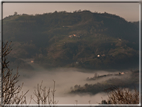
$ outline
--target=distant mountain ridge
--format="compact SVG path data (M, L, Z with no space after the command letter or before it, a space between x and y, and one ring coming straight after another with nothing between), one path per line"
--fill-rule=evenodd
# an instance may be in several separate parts
M40 15L36 15L34 16L25 14L21 15L14 15L4 18L3 23L3 35L4 41L13 41L13 51L11 54L10 58L13 63L17 58L30 59L34 60L34 62L39 64L45 67L77 67L102 69L103 68L123 68L138 64L139 38L139 34L137 24L135 23L128 22L124 19L118 16L106 13L93 13L87 10L83 10L85 11L80 11L71 13L65 12L60 12L48 13Z

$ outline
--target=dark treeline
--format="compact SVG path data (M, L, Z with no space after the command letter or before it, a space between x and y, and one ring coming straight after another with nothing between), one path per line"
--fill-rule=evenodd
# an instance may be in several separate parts
M91 84L87 83L82 86L80 85L76 85L72 87L71 86L71 90L70 93L75 94L80 94L80 95L84 93L88 94L89 93L90 95L94 95L100 92L109 92L116 89L121 88L128 88L132 90L132 89L136 89L139 90L139 70L135 70L137 71L128 72L130 73L130 77L126 77L120 78L112 77L109 79L105 81L99 82L95 84ZM124 74L127 75L129 74ZM95 81L94 79L93 81Z

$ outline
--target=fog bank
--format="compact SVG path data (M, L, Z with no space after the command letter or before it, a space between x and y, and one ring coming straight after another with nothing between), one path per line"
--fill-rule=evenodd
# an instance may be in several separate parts
M70 89L72 86L79 85L84 85L85 83L94 84L98 83L99 82L105 81L113 77L108 77L100 79L93 81L87 81L86 78L89 77L93 77L95 72L99 75L103 75L106 74L111 73L113 72L103 71L97 71L89 72L87 73L80 69L70 68L65 68L47 69L49 70L40 67L40 68L37 69L33 71L29 70L21 70L19 69L20 76L19 79L20 82L18 84L24 83L23 89L24 93L26 90L30 90L29 91L27 95L27 99L29 102L31 94L33 96L34 96L33 93L36 88L36 87L38 83L40 84L42 80L43 82L43 86L50 87L52 90L53 86L53 79L55 82L56 91L55 94L55 100L58 101L58 104L77 104L75 103L82 104L89 104L89 103L93 104L97 104L101 102L102 100L107 98L107 94L105 93L98 93L94 95L88 94L72 94L68 93L72 90ZM115 78L126 78L126 75L119 77L115 76ZM121 71L116 71L113 73L117 73ZM31 103L34 104L33 100ZM128 78L130 76L128 75L127 75ZM37 65L36 67L38 67Z

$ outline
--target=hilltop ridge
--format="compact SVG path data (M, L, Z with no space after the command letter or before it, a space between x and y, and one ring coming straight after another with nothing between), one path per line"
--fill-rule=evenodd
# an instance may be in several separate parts
M106 13L94 13L87 10L82 11L78 11L71 13L63 11L63 12L46 13L41 15L29 15L25 14L21 15L14 15L7 17L3 19L3 35L4 41L13 41L13 50L10 57L12 63L13 62L19 60L19 58L27 59L31 59L35 62L45 67L68 67L91 68L99 69L114 68L123 68L138 65L139 51L139 36L137 24L135 23L128 22L124 19L119 16Z

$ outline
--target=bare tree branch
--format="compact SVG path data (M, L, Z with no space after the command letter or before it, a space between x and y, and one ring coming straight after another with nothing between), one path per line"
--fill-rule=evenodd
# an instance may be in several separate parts
M7 57L10 53L12 51L11 47L11 43L10 41L10 45L7 41L4 45L3 43L2 54L2 80L1 78L2 82L2 96L1 96L2 98L1 103L2 105L9 104L25 104L26 102L26 98L25 94L26 95L28 91L26 91L23 95L23 91L22 94L20 93L22 89L23 85L24 84L17 86L19 76L20 76L18 72L18 68L17 67L17 72L14 74L12 69L9 68L9 61L7 61Z

